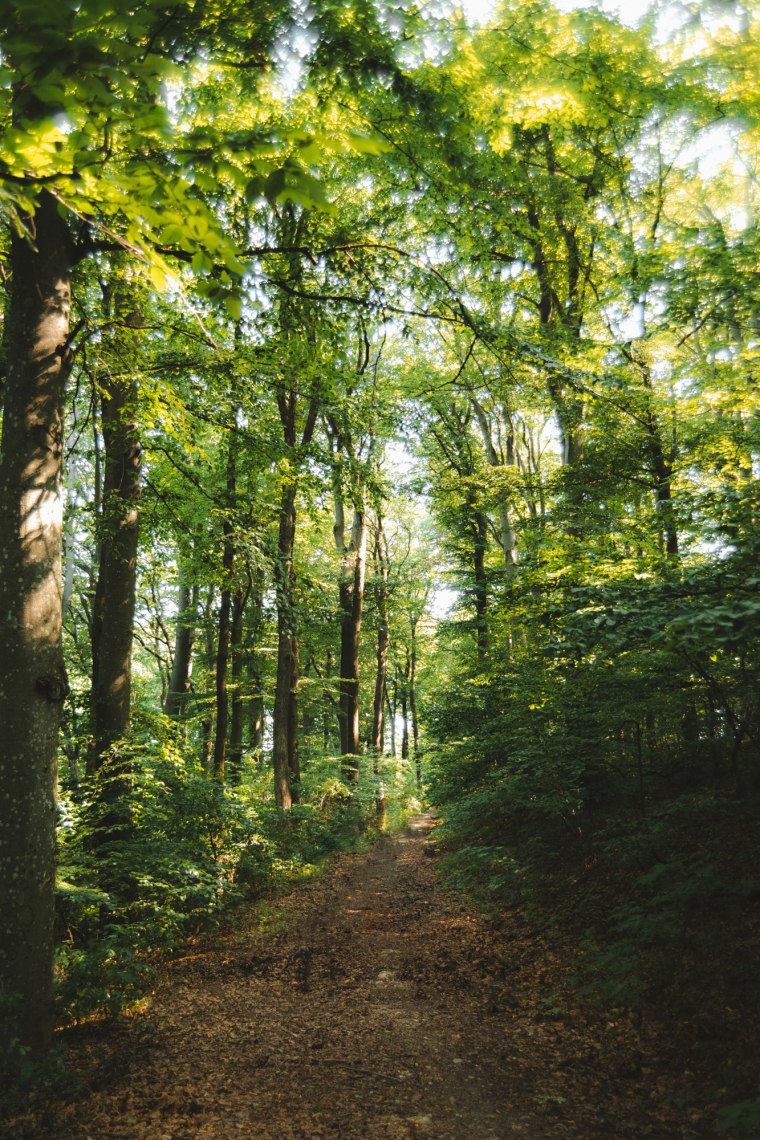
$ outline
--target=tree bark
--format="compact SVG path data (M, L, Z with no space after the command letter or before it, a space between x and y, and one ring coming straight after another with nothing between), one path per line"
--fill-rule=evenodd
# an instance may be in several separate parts
M419 753L419 730L417 710L416 678L417 670L417 619L410 618L411 632L409 666L409 709L411 717L413 746L417 789L421 790L422 782L421 761Z
M275 569L277 604L277 667L273 715L273 745L272 758L274 773L276 803L285 811L290 810L293 800L290 779L290 762L291 752L290 733L293 727L290 712L294 671L295 623L293 588L293 556L296 526L296 486L288 483L282 491L278 537L278 556Z
M508 490L501 489L497 490L497 504L499 515L500 533L500 541L504 557L507 582L511 584L516 580L518 561L518 550ZM481 433L489 464L495 470L514 465L514 431L510 420L508 450L505 464L497 451L492 438L491 429L485 410L480 402L472 395L471 402Z
M3 766L3 793L0 820L0 1038L38 1049L48 1044L52 1026L53 904L55 860L56 757L62 704L68 689L61 646L61 591L63 416L64 391L69 362L70 279L72 252L69 233L52 196L42 191L33 220L34 244L15 233L11 236L11 289L5 324L6 377L0 450L0 754Z
M174 719L180 719L186 712L192 672L193 651L197 618L197 592L188 585L184 577L184 572L181 567L178 588L178 610L175 634L175 645L165 708L166 714Z
M229 763L230 781L234 784L240 784L242 775L243 740L244 728L244 704L242 686L244 671L243 635L244 631L244 614L250 588L239 587L235 592L233 599L230 643L231 657L231 707L229 753Z
M135 609L141 461L141 451L135 413L137 394L135 377L130 365L134 346L125 332L120 331L113 344L114 361L102 378L102 427L104 458L102 512L99 522L99 560L93 612L92 636L93 747L89 760L90 775L98 771L112 746L127 734L130 722L132 649ZM122 285L103 290L105 316L115 316L127 326L136 319L129 309ZM117 777L110 785L108 798L116 798L121 782Z
M278 555L275 568L278 638L277 669L273 715L273 762L276 803L287 812L295 801L290 772L298 772L297 736L298 732L297 713L298 656L294 558L296 527L297 482L292 476L282 487L278 536ZM297 426L298 392L294 381L288 391L280 391L277 396L284 441L296 471L301 461L298 452L303 452L312 441L320 402L315 395L310 399L301 436L300 447L297 446Z
M484 513L471 501L470 506L470 528L472 540L473 577L476 620L476 642L479 656L482 660L487 656L489 643L487 614L488 604L487 574L485 561L488 541L487 534L487 523Z
M363 508L355 507L350 541L346 543L342 525L342 514L338 515L335 528L336 542L341 553L341 577L339 589L341 643L339 694L339 713L341 733L341 753L345 758L343 776L349 783L358 783L359 777L360 732L359 709L359 652L366 570L366 516Z
M374 773L377 781L376 814L380 830L385 828L387 817L387 805L382 774L382 759L385 749L385 712L388 659L390 644L390 635L388 615L388 553L382 518L378 518L375 546L375 585L378 627L376 653L376 671L373 707L372 744L374 759Z
M213 758L213 776L220 782L224 782L229 717L228 696L228 669L230 653L232 594L232 577L235 553L233 520L230 513L234 510L236 494L236 468L235 441L230 438L227 465L226 495L228 511L223 524L222 582L218 628L218 639L215 672L216 718Z
M262 635L263 623L263 599L264 585L262 572L256 570L251 588L253 593L252 599L248 606L250 643L247 650L243 655L247 677L249 697L248 704L248 722L249 746L255 761L259 763L263 758L265 727L265 708L262 669L259 663L258 649Z
M386 685L386 703L390 728L390 751L393 758L397 760L396 720L396 716L398 701L398 683L396 678L393 679L393 699L391 699Z
M208 589L204 610L204 647L205 651L206 685L204 692L204 713L201 724L201 764L206 772L211 771L214 746L215 701L210 691L210 679L213 673L216 649L216 628L214 620L215 586L212 582Z
M300 766L299 742L298 705L298 688L300 677L300 649L297 634L294 633L292 640L290 697L288 705L288 766L292 800L293 804L300 802L300 781L301 777Z

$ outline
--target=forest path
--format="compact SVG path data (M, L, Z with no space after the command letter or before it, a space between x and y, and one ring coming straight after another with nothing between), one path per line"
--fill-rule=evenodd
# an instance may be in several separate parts
M547 987L554 971L551 950L517 918L515 929L498 932L462 900L440 892L425 842L434 822L430 814L412 819L406 834L382 839L368 853L339 856L324 876L298 889L270 909L268 933L253 918L198 954L171 963L147 1011L115 1023L83 1027L73 1045L75 1064L88 1075L88 1089L73 1102L49 1106L43 1115L16 1122L23 1138L191 1140L198 1138L429 1138L472 1140L639 1137L676 1135L643 1118L637 1093L609 1042L594 1040L581 1015L547 1013Z

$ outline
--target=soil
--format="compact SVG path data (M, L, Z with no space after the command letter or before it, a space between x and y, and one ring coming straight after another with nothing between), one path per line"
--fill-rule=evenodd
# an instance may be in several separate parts
M252 1138L418 1138L486 1140L514 1137L590 1140L698 1135L666 1108L638 1051L633 1027L598 1017L562 996L564 966L556 950L517 913L496 927L459 897L446 894L437 886L434 853L427 839L435 821L429 814L413 818L405 835L384 838L367 853L338 856L325 876L300 887L265 914L254 908L245 923L166 967L150 1002L129 1017L66 1031L69 1062L85 1082L83 1092L18 1116L6 1135L30 1140Z

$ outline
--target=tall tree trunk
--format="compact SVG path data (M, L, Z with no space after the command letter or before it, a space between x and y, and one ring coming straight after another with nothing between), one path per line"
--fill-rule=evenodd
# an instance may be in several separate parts
M388 554L382 518L378 517L375 545L375 587L377 606L378 627L376 653L376 669L371 743L374 757L374 773L377 781L376 812L379 828L384 831L387 817L387 805L382 774L382 759L385 748L385 719L384 715L386 698L388 657L390 642L390 635L388 615Z
M249 587L236 589L233 599L230 646L231 652L231 706L229 756L230 781L234 784L240 784L242 776L243 739L244 729L244 704L242 687L244 672L244 659L243 642L245 609L250 591Z
M299 744L298 703L298 688L300 677L300 649L297 635L295 632L292 638L290 695L288 707L288 763L292 802L296 803L300 802L300 782L301 778Z
M265 733L265 707L263 694L261 690L262 682L260 673L253 669L249 669L249 684L252 691L248 708L248 717L250 744L251 752L255 762L260 763L263 758L263 753Z
M411 634L409 668L409 706L412 728L412 741L413 745L417 788L420 790L422 786L421 760L419 752L419 728L417 710L416 677L417 671L417 618L411 618Z
M366 569L366 516L363 508L355 507L350 543L346 544L342 526L336 521L336 540L342 548L341 575L339 590L341 642L339 696L341 738L341 752L345 758L343 776L348 782L357 783L359 778L360 731L359 723L359 652Z
M228 695L228 669L230 653L232 594L232 577L235 553L233 520L231 514L235 507L236 491L236 459L234 438L230 438L227 462L226 497L228 510L223 525L222 582L218 628L218 640L215 673L216 711L216 726L213 757L213 776L220 782L224 781L227 744L227 732L229 720Z
M390 751L393 758L397 760L396 720L396 716L398 700L398 682L394 677L393 684L393 697L392 701L386 686L386 701L388 714L388 720L390 727Z
M654 390L650 365L644 354L633 343L627 350L627 357L640 375L644 390L644 405L642 421L645 430L650 471L654 479L654 493L662 547L669 560L676 563L679 559L679 546L677 521L672 498L673 458L667 452L663 439L662 426L654 406Z
M12 232L10 297L5 322L5 349L7 365L0 450L0 753L3 765L3 791L0 824L0 1037L37 1049L47 1044L52 1027L53 902L55 863L56 758L62 703L68 690L61 646L61 588L63 416L64 391L69 362L70 273L72 254L69 233L52 195L42 192L34 218L34 245Z
M166 714L174 719L179 719L186 714L192 671L193 651L197 620L197 588L191 588L185 579L181 566L178 587L178 609L175 634L175 644L165 708Z
M506 577L508 583L513 583L517 575L518 559L517 540L513 522L509 490L499 489L497 493L497 504L499 515L499 535L505 563ZM514 465L514 431L510 418L506 465L497 451L492 438L491 429L485 410L478 400L471 395L471 402L481 433L489 464L495 470Z
M408 705L408 657L407 660L407 674L401 686L400 693L402 724L401 758L406 761L409 757L409 728Z
M291 733L291 697L294 673L295 627L295 603L293 595L293 556L296 526L296 489L293 483L285 485L282 492L278 538L278 555L275 570L277 605L277 632L278 636L277 667L273 715L273 745L272 758L274 773L276 803L285 810L290 810L293 800L290 781Z
M92 649L93 732L94 742L89 764L91 775L98 771L112 746L129 730L131 702L131 666L135 609L141 461L141 451L137 425L135 420L137 388L132 366L135 348L135 336L128 337L128 328L137 322L123 283L103 289L105 316L117 319L122 327L113 338L114 361L102 378L102 409L101 418L104 460L101 516L99 522L99 560L93 612ZM123 787L124 780L114 770L104 797L115 798Z
M212 582L208 589L204 610L204 641L206 674L207 678L204 694L204 712L201 724L201 764L206 772L211 771L214 746L215 700L210 691L210 679L213 673L216 651L216 624L214 620L215 586Z
M258 763L262 762L265 730L265 709L263 680L258 651L262 635L263 625L263 600L264 586L263 573L259 570L254 572L251 585L252 597L248 605L249 635L250 641L243 657L248 684L248 724L249 746L254 759Z
M488 604L487 574L485 561L488 541L487 536L487 522L484 514L475 504L470 504L470 526L473 545L472 549L473 567L474 594L476 617L476 642L480 659L486 658L489 642L487 614Z

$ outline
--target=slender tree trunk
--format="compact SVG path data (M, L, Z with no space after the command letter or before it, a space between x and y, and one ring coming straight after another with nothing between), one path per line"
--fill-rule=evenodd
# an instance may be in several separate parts
M481 659L487 657L489 641L487 613L488 603L487 575L485 562L487 547L487 523L484 513L475 506L471 505L471 519L474 595L476 616L475 629L478 652Z
M400 697L401 705L402 727L401 759L405 760L409 758L409 730L408 707L408 696L406 684L404 684L401 689Z
M229 756L230 781L234 784L240 784L242 775L244 720L244 704L242 686L244 671L244 654L243 649L244 617L246 604L250 590L241 587L236 590L233 598L230 645L231 653L231 706Z
M220 782L224 781L229 717L228 694L228 672L230 653L232 597L232 577L235 554L233 521L231 514L235 507L236 491L236 466L235 441L231 437L228 450L226 492L228 512L223 525L222 583L218 629L218 642L215 675L216 707L216 726L213 759L213 776Z
M411 717L412 733L417 789L421 790L422 784L421 759L419 753L419 729L417 711L416 676L417 672L417 619L411 618L411 634L409 680L409 709Z
M165 708L166 714L174 719L179 719L186 714L192 671L193 651L197 619L197 588L191 588L185 580L181 567L178 588L178 609L175 634L175 644Z
M6 374L0 452L0 754L3 766L3 792L0 813L0 1041L15 1039L34 1049L46 1046L52 1027L53 900L55 865L56 758L62 703L68 690L61 646L61 590L63 415L64 390L69 361L70 270L72 254L68 230L51 195L42 192L34 218L34 245L13 232L11 236L11 289L5 324Z
M251 752L256 763L260 763L263 758L263 752L265 732L265 708L263 695L261 691L261 678L258 672L252 669L249 673L250 686L253 690L249 703L249 731Z
M328 683L333 674L333 666L334 662L332 650L328 649L326 653L324 672L323 676L326 683L323 689L323 746L326 753L331 749L332 735L331 729L332 721L332 710L335 704L334 697Z
M654 478L654 493L664 550L669 560L677 562L679 558L679 546L677 524L672 498L672 483L673 471L672 460L667 454L663 440L661 423L653 406L653 388L651 371L648 361L632 346L628 357L635 366L641 377L645 393L644 425L646 433L651 471Z
M99 523L99 561L94 603L92 638L93 745L89 766L90 774L98 771L111 747L128 733L131 702L131 666L135 609L139 514L141 451L135 415L137 398L136 380L132 368L136 344L134 332L129 336L129 325L136 322L123 283L104 289L104 315L118 318L122 327L113 339L113 362L102 378L103 392L101 417L104 457L102 508ZM106 798L118 797L123 782L113 771Z
M349 546L343 545L340 585L339 589L341 633L340 676L339 698L341 733L341 751L344 757L357 758L344 761L344 778L351 783L357 783L359 778L360 730L359 713L359 652L366 569L366 518L364 510L357 507L354 512L354 521Z
M294 673L295 623L295 605L293 595L293 556L296 526L296 485L288 484L282 490L278 539L278 556L275 570L277 601L277 631L278 637L277 668L273 715L273 762L276 803L285 810L290 810L293 801L290 781L291 733L291 696Z
M204 629L206 680L204 694L204 711L201 723L201 764L206 772L211 771L214 747L215 700L210 690L210 679L213 674L216 651L216 625L214 621L215 587L213 583L209 586L204 609Z
M291 657L291 668L292 668L288 709L288 766L292 800L293 804L300 802L300 782L301 776L300 765L298 712L298 688L300 677L300 649L297 635L292 636Z
M225 586L221 589L218 629L217 651L215 666L215 727L212 766L214 778L224 782L227 748L227 732L229 720L228 687L228 667L230 654L232 597L230 586ZM233 549L230 544L225 550L224 569L231 569L231 557L228 564L227 549Z
M398 699L398 684L394 678L393 685L393 697L392 701L386 687L386 700L388 715L388 720L390 727L390 751L395 761L397 757L396 720L396 715Z
M508 490L498 490L497 495L497 504L499 515L499 535L505 563L506 578L508 583L513 583L517 575L518 559L517 540L512 517L510 498ZM475 396L470 398L481 433L489 463L492 469L497 470L506 468L494 445L491 430L485 410ZM514 466L514 432L510 419L507 461L506 466Z
M245 666L248 682L249 699L248 704L248 722L249 746L255 761L259 764L263 758L263 752L265 729L265 709L262 670L260 665L258 652L263 626L263 573L256 571L252 585L253 596L248 606L250 643L244 655Z
M376 669L371 743L374 757L374 773L377 780L376 814L380 830L384 830L387 818L387 805L382 773L382 759L385 748L385 714L388 656L390 645L390 635L388 615L388 556L382 518L378 518L378 524L375 545L375 572L378 625L376 656Z

